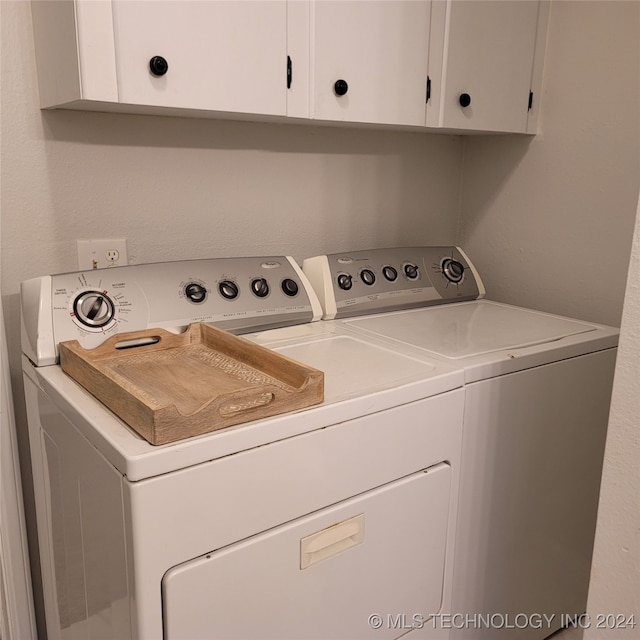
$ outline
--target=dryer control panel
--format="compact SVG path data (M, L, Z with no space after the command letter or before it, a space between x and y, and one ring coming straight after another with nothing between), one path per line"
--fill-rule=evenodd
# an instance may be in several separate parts
M485 292L479 275L463 251L459 247L439 246L435 247L413 247L364 250L319 256L303 260L303 270L319 297L323 310L323 319L330 319L482 298Z
M23 282L21 288L23 352L38 366L57 362L57 343L68 340L77 340L85 348L96 347L113 334L158 327L181 332L192 322L205 322L235 333L241 333L320 320L321 309L315 293L298 265L288 256L221 258L125 266L45 276Z

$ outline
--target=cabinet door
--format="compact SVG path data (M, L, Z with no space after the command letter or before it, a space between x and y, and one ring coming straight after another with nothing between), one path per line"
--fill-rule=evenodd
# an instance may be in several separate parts
M287 0L157 0L149 1L113 0L114 32L119 99L123 103L219 111L276 115L286 115L287 87ZM168 68L164 75L158 76L150 72L149 62L156 55L167 60Z
M450 0L446 5L439 3L438 11L444 12L444 34L432 38L434 46L439 39L443 48L436 52L432 49L429 71L432 83L432 93L427 115L427 125L449 128L486 131L526 132L538 21L539 0L502 1L494 0Z
M312 117L324 120L425 126L427 64L431 0L316 0L311 7L311 103ZM336 81L345 81L341 88L335 89Z

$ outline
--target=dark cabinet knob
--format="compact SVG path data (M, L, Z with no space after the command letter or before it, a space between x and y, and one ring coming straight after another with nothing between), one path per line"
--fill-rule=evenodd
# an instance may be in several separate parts
M348 90L348 85L346 81L342 79L340 79L335 82L334 87L334 91L337 96L342 96L346 94Z
M152 74L159 77L165 75L168 70L168 63L166 59L161 56L155 56L150 59L149 64L149 68Z
M468 93L464 93L460 95L459 100L460 105L464 108L468 107L471 103L471 97Z

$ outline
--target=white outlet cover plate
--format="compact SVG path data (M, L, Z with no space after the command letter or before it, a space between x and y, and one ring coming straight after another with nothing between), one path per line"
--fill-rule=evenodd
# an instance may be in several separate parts
M126 239L93 239L89 240L77 240L78 270L86 270L119 266L123 266L128 263ZM113 254L116 259L109 259L108 254Z

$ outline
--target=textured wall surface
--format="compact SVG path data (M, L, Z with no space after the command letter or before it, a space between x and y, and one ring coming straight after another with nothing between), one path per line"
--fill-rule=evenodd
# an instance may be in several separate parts
M640 180L640 2L579 2L555 0L551 5L541 118L541 134L531 139L512 137L477 137L466 140L462 195L460 242L475 260L491 298L520 305L619 326Z
M592 625L584 636L589 639L633 637L638 634L638 627L623 627L621 623L634 614L636 625L640 625L640 521L640 259L640 202L637 219L621 328L621 337L615 377L602 483L588 609ZM606 633L597 628L598 615L625 614L625 618L614 618L615 624L604 618Z

